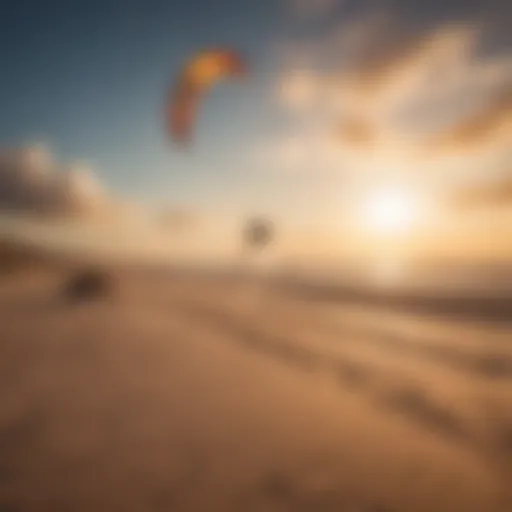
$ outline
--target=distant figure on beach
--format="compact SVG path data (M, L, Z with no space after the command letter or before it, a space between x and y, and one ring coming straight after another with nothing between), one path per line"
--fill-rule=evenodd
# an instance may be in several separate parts
M274 228L272 222L261 217L250 218L246 225L243 234L245 248L246 247L250 252L261 250L270 244L274 236Z

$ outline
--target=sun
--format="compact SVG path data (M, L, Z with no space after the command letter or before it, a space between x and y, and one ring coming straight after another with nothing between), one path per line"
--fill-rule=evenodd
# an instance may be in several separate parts
M365 223L370 230L385 234L397 234L408 230L417 218L418 214L419 204L417 197L410 191L406 189L394 188L379 189L369 195L365 203L363 215L365 219Z

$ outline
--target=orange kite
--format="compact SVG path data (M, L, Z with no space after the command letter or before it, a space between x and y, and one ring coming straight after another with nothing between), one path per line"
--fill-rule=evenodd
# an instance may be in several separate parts
M229 49L210 49L196 54L186 62L170 92L166 113L167 129L173 140L183 145L190 141L197 112L198 105L204 93L225 77L236 78L246 74L246 64L237 53Z

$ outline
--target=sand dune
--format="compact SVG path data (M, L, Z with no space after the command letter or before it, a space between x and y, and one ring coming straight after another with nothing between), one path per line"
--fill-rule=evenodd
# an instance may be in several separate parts
M113 294L89 303L69 305L59 294L63 275L53 271L16 277L0 282L0 511L281 511L506 512L512 509L512 499L507 484L512 478L512 390L510 326L499 323L480 326L451 318L439 319L374 304L333 303L308 299L260 281L197 278L160 274L154 277L122 270Z

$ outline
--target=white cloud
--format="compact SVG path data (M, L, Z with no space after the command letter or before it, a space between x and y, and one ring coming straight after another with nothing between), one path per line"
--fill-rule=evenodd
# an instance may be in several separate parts
M78 216L84 219L92 215L101 213L107 200L99 183L92 170L82 164L74 163L63 166L57 163L48 149L40 145L34 145L21 148L3 150L0 154L0 209L4 212L30 214L61 217L72 216Z

